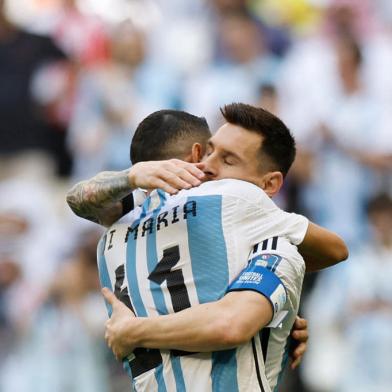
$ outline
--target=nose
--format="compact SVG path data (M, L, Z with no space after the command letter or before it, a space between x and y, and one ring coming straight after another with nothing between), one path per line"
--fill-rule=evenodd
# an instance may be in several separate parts
M204 159L200 168L204 173L207 179L213 179L217 176L218 172L218 169L217 160L214 156L214 154L211 154Z

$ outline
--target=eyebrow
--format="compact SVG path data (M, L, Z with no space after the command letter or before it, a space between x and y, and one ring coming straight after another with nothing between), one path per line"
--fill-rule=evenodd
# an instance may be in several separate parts
M236 159L242 162L243 160L239 155L234 152L230 151L227 150L223 148L224 149L222 149L225 155L228 156L234 157ZM214 143L210 140L208 140L207 143L208 146L213 147L214 147Z

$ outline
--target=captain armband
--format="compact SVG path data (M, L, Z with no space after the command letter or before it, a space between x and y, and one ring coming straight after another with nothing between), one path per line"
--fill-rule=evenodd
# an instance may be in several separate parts
M269 267L268 258L270 257L274 259L278 258L281 259L281 257L277 255L272 255L262 254L263 258L258 257L250 261L247 267L242 270L241 272L228 287L227 292L249 290L258 292L268 299L271 304L273 311L273 320L277 318L281 319L282 312L286 313L283 309L287 300L287 295L285 287L280 279Z

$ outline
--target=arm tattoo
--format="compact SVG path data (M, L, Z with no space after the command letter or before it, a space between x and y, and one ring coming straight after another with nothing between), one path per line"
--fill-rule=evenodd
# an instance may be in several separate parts
M121 200L132 192L128 178L128 170L119 172L103 172L88 180L77 183L67 194L66 200L73 212L80 217L108 227L123 215Z

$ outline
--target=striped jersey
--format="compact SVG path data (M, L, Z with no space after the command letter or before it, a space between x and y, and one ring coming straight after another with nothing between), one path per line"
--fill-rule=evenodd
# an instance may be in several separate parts
M222 180L207 182L196 188L184 190L173 196L168 196L159 190L152 193L141 206L135 209L119 222L109 228L98 244L98 265L101 285L110 289L139 317L163 315L180 311L188 307L220 299L225 293L229 285L247 265L255 246L268 238L281 237L295 245L302 242L308 223L305 217L281 211L262 190L254 185L240 180ZM235 349L209 353L192 354L173 350L150 350L138 348L124 363L131 377L134 391L212 391L216 392L245 391L261 391L258 374L266 374L262 355L255 357L261 346L260 338L256 337L257 342L249 343ZM272 349L273 341L270 335L268 341L270 358L277 349ZM264 390L269 391L269 382L264 380Z
M260 389L253 389L261 391L276 391L284 368L288 359L288 339L298 311L303 280L305 272L305 264L303 258L298 252L297 247L292 244L286 237L273 237L255 245L249 258L248 265L258 263L268 270L274 273L280 280L284 286L286 293L286 300L281 312L285 314L285 317L269 324L271 328L263 328L251 341L254 356L256 360L264 365L264 374L260 371L259 381Z

